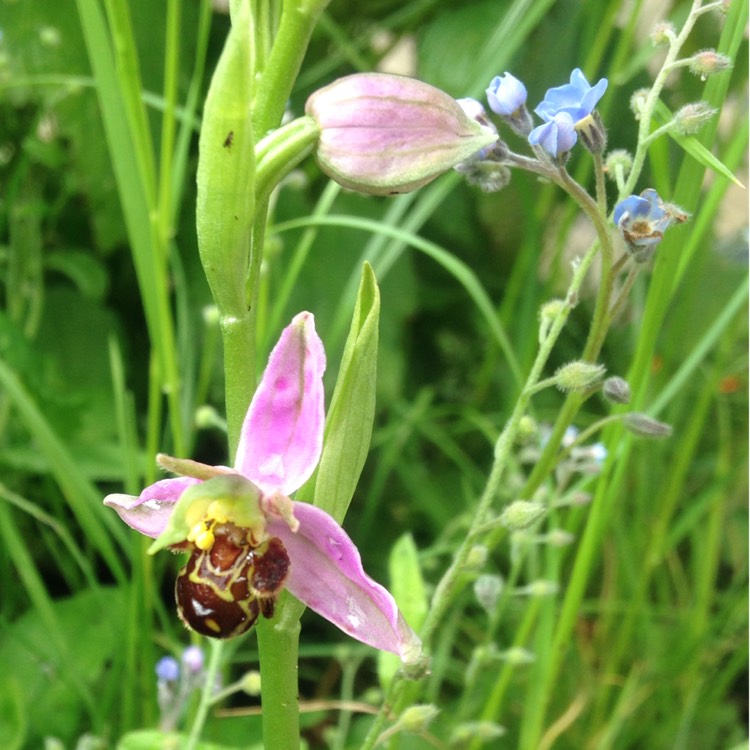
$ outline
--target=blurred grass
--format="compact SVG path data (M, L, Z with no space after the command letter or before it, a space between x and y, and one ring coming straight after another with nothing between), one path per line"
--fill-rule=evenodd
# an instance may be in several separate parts
M197 259L194 228L195 123L228 23L208 3L41 0L32 6L5 2L0 43L0 462L1 466L0 654L24 644L23 668L36 671L28 685L0 682L0 692L14 708L0 728L19 747L38 747L46 729L33 720L38 706L72 717L54 728L68 747L85 731L95 731L112 747L127 729L154 725L157 716L153 664L188 640L172 612L171 590L176 560L147 557L143 541L121 527L99 501L107 491L132 491L155 477L153 453L165 449L211 462L225 461L225 437L217 427L194 425L195 408L207 404L223 413L216 324L201 314L209 298ZM483 718L506 726L504 746L524 748L732 747L746 740L747 594L747 236L733 215L747 199L665 139L656 143L637 190L650 186L693 213L688 225L670 230L604 348L602 362L631 381L635 407L674 425L674 437L663 443L636 442L615 425L601 434L610 454L600 474L575 476L564 488L549 481L543 489L552 500L575 490L591 492L592 504L554 510L541 531L558 528L576 535L568 547L492 533L484 572L503 575L506 585L493 613L485 613L472 593L473 571L436 640L432 674L420 691L443 710L430 732L444 743L459 724ZM378 417L372 451L346 523L374 577L385 580L389 550L404 531L412 532L428 584L435 585L467 524L497 437L536 349L539 305L564 289L572 256L583 252L576 211L555 188L518 173L501 194L479 195L448 174L418 193L387 200L364 199L327 186L310 159L302 186L286 185L276 198L275 227L264 270L259 350L265 353L286 320L299 309L313 309L328 352L332 386L364 258L374 262L382 292ZM508 70L526 82L533 103L580 65L590 79L607 75L611 86L601 105L611 148L632 148L635 127L626 105L632 90L648 84L654 57L642 16L652 9L641 1L626 18L621 3L525 0L455 4L437 0L363 3L333 2L314 37L291 107L299 113L309 91L338 75L379 64L372 32L381 32L389 51L406 39L416 51L414 73L456 96L480 93L493 75ZM300 674L302 697L364 699L374 682L370 656L315 617L304 616ZM671 111L698 97L726 110L698 138L747 185L746 69L741 65L705 83L677 72L664 98ZM712 13L699 21L689 51L715 45L738 61L746 58L746 5L735 1L723 26ZM588 289L558 345L551 368L579 355L594 295ZM249 719L212 719L208 735L229 745L247 743ZM330 747L357 748L370 719L354 713ZM254 639L239 642L227 671L235 677L254 665ZM543 393L533 404L537 421L551 422L561 403L559 394ZM515 498L528 468L519 458L496 507ZM528 597L517 590L540 578L558 582L559 595ZM323 747L325 714L305 719L312 747ZM591 182L590 159L581 151L569 165L578 180ZM516 665L500 655L512 645L528 648L535 661ZM592 399L578 418L582 427L604 414L604 407ZM99 639L80 635L110 607ZM413 735L393 743L408 750L432 746ZM677 2L670 15L683 19L690 3Z

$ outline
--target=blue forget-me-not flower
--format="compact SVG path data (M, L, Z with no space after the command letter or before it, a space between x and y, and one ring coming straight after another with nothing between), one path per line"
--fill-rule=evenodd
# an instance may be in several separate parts
M495 76L486 90L486 97L491 110L500 116L515 132L523 137L528 136L533 126L532 118L526 106L527 96L527 90L522 82L506 71L502 76Z
M636 261L644 262L650 258L657 244L662 240L664 232L673 223L681 223L687 220L688 216L683 210L672 204L665 204L653 188L645 189L640 195L632 195L619 202L615 207L613 216L614 222L620 231Z
M555 115L548 121L532 130L528 137L529 143L534 146L540 146L549 154L555 157L559 157L570 151L577 141L577 135L571 115L565 111Z
M585 145L592 151L603 151L605 139L604 131L598 118L594 113L597 104L605 92L608 85L607 79L602 78L594 86L590 85L581 70L577 68L571 74L569 84L548 89L543 100L533 111L546 122L529 133L529 142L533 145L539 145L552 156L561 157L574 146L580 134Z
M597 104L607 89L608 81L604 78L600 79L594 86L590 85L581 70L577 68L572 71L569 84L548 89L543 100L534 110L543 120L549 121L561 112L565 112L569 114L575 123L592 114Z

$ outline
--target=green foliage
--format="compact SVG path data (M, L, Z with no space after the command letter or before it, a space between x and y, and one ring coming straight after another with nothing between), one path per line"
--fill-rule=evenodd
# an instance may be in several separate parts
M365 263L350 330L339 367L338 377L327 414L323 453L314 479L314 502L340 522L344 519L363 468L369 449L374 417L377 375L378 329L380 310L380 295L372 268ZM308 499L304 487L297 496L302 500Z
M0 657L8 671L3 678L3 692L10 710L2 712L2 734L8 738L11 746L22 747L39 747L44 737L71 738L83 726L100 731L107 725L107 711L113 710L118 700L115 678L122 665L113 661L125 616L125 599L122 590L98 588L52 602L50 607L54 620L54 634L50 632L49 624L33 610L24 614L2 633L0 640Z
M50 736L71 748L87 733L123 750L166 746L186 735L159 732L154 663L165 653L179 654L189 640L173 612L174 559L146 556L147 546L100 504L106 492L135 491L158 477L153 458L158 449L213 464L230 462L221 420L195 425L200 406L225 414L217 319L198 259L195 205L199 115L230 24L207 2L0 1L0 578L0 747L37 748ZM671 71L657 125L687 102L704 99L721 114L694 137L654 139L633 193L652 186L691 214L688 223L670 229L652 262L641 271L596 360L632 386L632 409L673 425L673 437L660 443L636 441L614 420L591 433L607 447L608 459L588 473L558 468L540 479L536 496L550 511L533 528L513 534L491 522L483 532L484 567L460 569L453 599L434 629L431 672L397 699L441 708L425 737L392 736L389 747L418 750L457 735L464 748L504 746L523 748L742 747L745 740L747 645L747 197L736 181L747 185L746 4L733 0L726 18L713 11L699 18L685 52L713 46L736 61L734 69L703 82L682 68ZM518 170L500 193L484 194L445 174L422 191L392 199L367 199L330 187L309 158L273 197L256 303L258 356L247 367L258 373L281 327L300 309L312 310L326 346L330 389L327 453L307 492L332 501L357 544L368 572L391 587L414 628L473 519L499 437L539 348L539 307L567 290L573 258L583 256L590 241L578 208L559 188ZM532 106L575 67L611 83L600 108L610 147L634 151L638 125L627 106L633 90L649 86L664 52L650 46L643 1L626 17L621 2L480 1L334 2L318 23L289 106L299 114L310 91L356 69L371 70L399 48L415 55L410 72L456 96L480 96L492 76L508 70L526 82ZM309 747L360 748L381 698L371 654L311 615L302 620L300 696L314 711L302 721ZM581 358L598 290L594 268L542 374ZM512 460L491 506L494 514L520 497L543 447L534 432L511 447ZM202 748L247 746L259 731L250 718L210 715ZM224 685L258 666L253 635L225 651ZM547 427L559 416L565 396L548 388L531 399L527 415ZM574 424L582 431L622 412L594 395L581 402ZM503 585L491 612L480 606L473 585L481 574L502 575ZM591 157L577 149L567 168L593 194ZM215 158L238 157L243 144L220 141ZM677 26L687 17L691 3L681 0L670 13ZM384 685L395 669L383 658L376 671ZM236 693L232 708L257 704L256 699ZM239 299L245 300L244 279L232 277ZM196 707L192 702L180 730L188 730ZM511 133L507 142L519 152L525 145ZM611 208L618 187L604 187Z
M389 559L389 588L406 620L418 633L421 628L427 615L428 601L425 584L420 566L418 550L411 534L407 533L399 538L392 547ZM386 690L400 666L400 661L396 655L381 651L378 655L378 675L381 686Z

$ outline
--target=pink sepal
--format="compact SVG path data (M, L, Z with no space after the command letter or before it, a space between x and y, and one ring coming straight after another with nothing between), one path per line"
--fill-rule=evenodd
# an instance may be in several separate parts
M294 503L294 514L299 522L299 531L294 534L284 522L274 520L269 525L269 533L282 539L292 563L286 587L295 597L355 639L379 649L398 654L405 663L414 663L421 655L421 643L418 637L407 625L393 598L385 588L371 579L363 570L360 555L355 545L338 523L323 510L305 503Z
M105 497L104 504L115 509L123 521L133 529L147 536L154 538L158 537L166 526L175 504L187 487L200 481L189 477L181 477L161 480L145 488L138 497L124 494L111 494Z
M267 493L291 494L311 476L321 456L324 424L324 391L322 379L326 363L323 345L315 330L314 317L309 311L297 315L284 331L270 355L268 364L248 410L242 429L235 465L235 469Z

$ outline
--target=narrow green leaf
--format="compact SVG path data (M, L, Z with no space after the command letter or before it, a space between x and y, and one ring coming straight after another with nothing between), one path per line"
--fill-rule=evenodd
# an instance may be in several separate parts
M0 384L28 431L33 437L49 465L50 469L90 544L102 555L116 579L122 583L127 579L118 548L113 539L124 540L121 527L114 516L103 506L101 496L94 486L83 476L64 443L51 427L12 369L0 360Z
M735 176L731 170L727 167L693 136L683 136L671 129L668 134L684 150L697 161L704 166L725 177L740 187L746 187ZM654 119L661 126L671 121L674 116L667 106L660 99L655 106Z
M339 522L343 520L352 498L369 450L375 407L380 296L373 270L369 264L364 264L363 271L349 335L344 349L338 377L327 416L323 451L315 482L315 504L324 509Z
M21 750L24 746L27 733L28 722L25 713L23 703L23 697L18 678L12 674L4 677L0 683L0 745L7 750Z
M172 747L184 747L187 740L186 735L173 732L162 732L158 730L146 729L130 732L122 737L117 745L117 750L161 750ZM236 746L221 745L210 742L199 741L195 746L195 750L232 750Z

